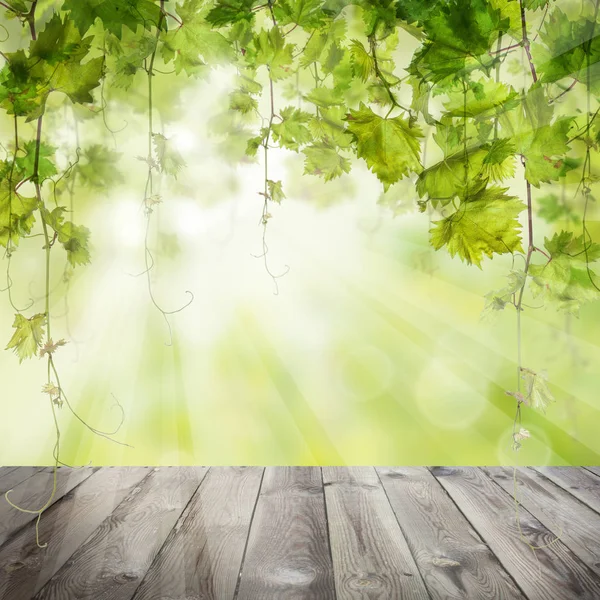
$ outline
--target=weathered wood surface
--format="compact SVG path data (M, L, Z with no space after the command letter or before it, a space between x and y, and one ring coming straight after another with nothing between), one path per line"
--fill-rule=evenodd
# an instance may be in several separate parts
M560 486L594 510L600 513L600 478L591 472L583 468L567 467L540 467L535 469L550 480Z
M335 596L331 555L329 546L321 472L318 467L267 467L253 520L253 524L241 573L240 585L237 596L241 600L268 600L275 598L282 600L333 600Z
M11 598L32 598L65 563L77 549L115 509L134 486L150 473L150 469L146 467L137 468L107 468L99 470L62 498L61 502L55 504L44 514L39 527L40 543L48 544L47 548L39 548L36 543L35 534L35 523L31 523L24 528L0 549L0 597Z
M341 600L390 598L427 600L429 596L416 564L379 480L374 467L323 467L323 477L328 514L337 598Z
M54 496L52 495L54 475L52 469L44 469L37 472L12 488L9 496L12 503L19 507L29 510L38 510L48 503L53 504L60 500L63 496L93 474L95 469L86 467L79 469L73 469L65 467L59 467L56 476L56 488ZM36 514L19 511L5 501L1 501L0 506L0 546L22 527L37 518ZM10 478L14 472L9 474Z
M513 599L524 599L523 594L490 550L457 507L443 488L427 469L419 467L400 467L396 468L377 468L378 473L400 526L427 586L432 599L494 598Z
M19 513L3 501L0 505L0 600L299 600L379 600L487 598L543 600L600 599L600 468L520 468L517 472L520 525L526 540L540 548L533 552L521 538L516 519L512 468L402 467L162 467L99 468L60 469L56 497L40 521L40 539L49 545L42 549L35 544L35 515ZM37 509L50 497L52 469L0 467L0 490L6 482L16 502Z
M20 468L10 467L3 467L0 471L0 494L3 494L7 491L12 489L38 472L45 469L38 467L24 467Z
M446 490L460 509L529 598L542 598L550 600L565 600L569 598L584 598L588 600L598 600L600 592L600 579L539 521L522 507L519 511L520 530L517 525L515 515L515 503L509 494L498 492L503 490L480 469L474 468L435 467L430 470ZM531 545L537 547L534 553L521 538L521 532Z
M103 598L122 600L131 598L179 517L198 488L206 472L206 468L158 468L137 487L97 529L35 597L38 600L96 600Z
M238 580L238 576L264 469L259 467L224 467L211 470L186 509L135 595L135 600L186 600L190 598L233 598Z

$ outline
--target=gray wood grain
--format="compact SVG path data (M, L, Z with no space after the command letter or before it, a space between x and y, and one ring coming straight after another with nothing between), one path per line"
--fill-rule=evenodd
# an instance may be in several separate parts
M2 494L28 479L38 472L49 470L42 467L21 467L13 468L6 467L4 472L0 476L0 494Z
M599 513L600 513L600 478L585 469L576 467L534 467L534 469L561 487Z
M438 482L425 467L403 467L387 468L383 467L376 469L432 599L488 599L492 598L523 599L523 594L501 565L495 556L474 530Z
M517 470L518 497L521 504L569 548L598 575L600 575L599 545L600 535L600 515L575 498L565 490L531 469L522 468ZM483 470L512 496L514 490L513 469L505 467L491 467Z
M323 467L323 475L336 588L337 600L374 599L386 600L392 598L400 600L413 599L426 600L429 596L418 569L376 473L373 467Z
M94 532L34 598L38 600L99 600L103 599L120 600L130 599L141 582L153 560L206 474L208 468L196 467L183 468L175 467L162 467L153 471L117 508Z
M51 496L53 487L53 469L44 469L37 472L14 487L9 495L11 502L23 508L34 510L38 510L44 506ZM15 509L3 500L0 504L0 546L25 525L37 518L37 514L24 513ZM59 467L57 473L57 483L56 492L52 501L51 505L57 502L67 493L93 474L96 469L87 467L79 469L73 469L66 467Z
M187 600L191 598L201 598L205 600L233 600L244 550L264 468L260 467L220 467L211 469L162 548L135 595L135 600Z
M589 466L584 468L591 472L600 477L600 467L596 466Z
M267 467L250 533L237 596L238 600L335 600L333 569L329 545L321 471L319 467Z
M561 600L576 598L596 600L600 597L600 579L559 540L550 546L536 550L534 554L521 539L516 523L514 500L480 469L473 467L433 467L431 471L520 587L530 599ZM529 543L535 546L543 546L555 540L555 536L526 510L521 506L520 513L521 528Z
M48 547L43 549L37 546L35 540L35 524L31 523L23 529L0 549L0 599L31 598L56 573L75 551L104 520L108 517L134 486L150 473L150 469L146 467L132 468L101 468L45 512L40 522L40 538L43 543L48 543Z

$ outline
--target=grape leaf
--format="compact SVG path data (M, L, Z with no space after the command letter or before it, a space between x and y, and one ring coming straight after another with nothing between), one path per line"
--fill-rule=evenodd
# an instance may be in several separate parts
M252 46L248 48L246 56L249 60L253 61L254 66L266 65L269 69L269 73L272 80L279 80L286 77L292 73L289 67L293 61L293 56L294 44L286 44L280 30L276 27L269 30L262 30L254 37Z
M480 267L484 255L492 258L494 253L498 254L522 252L520 230L520 225L517 218L525 206L517 197L505 195L506 189L489 186L461 203L457 211L448 217L434 222L434 227L431 231L431 243L437 251L445 245L452 257L457 255L469 264L475 264Z
M58 348L67 344L67 343L64 339L60 339L56 342L52 342L54 341L51 337L44 345L39 352L40 359L46 355L51 356Z
M278 0L274 5L274 12L279 25L295 24L305 28L317 28L322 22L325 16L322 10L322 0Z
M268 189L270 200L279 204L280 204L282 200L286 198L285 194L284 194L282 186L282 182L280 181L267 180Z
M547 386L547 374L543 371L538 373L526 368L521 367L521 377L523 380L525 389L523 395L525 404L544 413L549 405L555 401L554 397Z
M38 169L38 180L43 181L47 178L57 174L57 170L55 165L50 159L54 157L56 148L41 141L40 145ZM25 179L33 177L34 173L36 146L36 141L32 140L25 143L23 147L25 155L16 158L16 163L20 170L21 179Z
M362 102L358 110L351 110L346 119L348 123L347 129L354 137L357 147L357 156L364 159L369 167L377 176L383 184L385 189L411 172L417 172L421 171L419 137L423 137L420 127L410 125L409 121L400 117L390 118L383 118L377 115Z
M215 7L208 13L206 20L217 27L222 27L228 25L237 23L241 21L253 22L255 16L252 8L254 4L254 0L217 0Z
M91 1L73 0L65 0L61 10L69 11L69 19L73 21L82 36L92 26L97 18L101 20L105 30L111 33L120 39L122 35L123 26L135 33L139 25L148 30L158 25L160 14L160 8L158 4L148 0L95 0Z
M302 151L305 156L305 173L323 177L325 181L329 181L340 176L344 173L349 173L351 168L351 162L344 156L333 146L325 142L317 142L305 147Z
M243 114L246 114L257 109L258 107L258 102L253 96L240 90L237 90L229 94L229 106L231 110L239 111Z
M312 139L311 133L306 124L313 118L310 114L294 107L288 106L280 111L281 122L273 124L272 128L273 138L282 147L292 150L298 151L299 147Z
M575 224L580 222L578 215L574 212L572 208L565 203L559 201L557 194L549 194L537 200L539 206L538 215L549 223L553 223L562 219L568 220Z
M201 73L206 64L201 57L211 65L233 60L234 52L229 42L219 31L214 31L206 21L204 10L196 10L201 7L196 0L182 4L178 4L178 12L183 22L177 29L170 31L162 37L161 54L166 64L174 59L175 70L178 75L183 70L190 76Z
M8 344L6 350L12 349L19 358L19 362L36 355L42 343L44 334L44 328L46 324L46 315L43 313L39 313L28 319L20 314L15 314L15 318L13 324L15 331Z
M37 199L25 197L19 194L15 191L14 184L10 185L8 179L3 179L0 183L0 246L7 248L9 240L16 245L20 237L30 233L35 222L34 212L37 208Z
M353 72L361 79L366 82L374 72L375 62L372 56L366 50L363 45L359 40L353 39L351 43L350 50L352 61Z
M441 161L422 171L419 175L416 188L420 197L426 196L436 204L446 205L456 196L464 199L467 195L475 193L486 182L480 176L483 170L483 164L488 152L487 148L477 147L468 149L466 153L462 150L448 156Z
M455 92L449 95L449 99L444 103L444 107L448 116L462 117L480 117L492 115L498 109L506 110L517 96L517 92L512 87L500 82L496 82L488 80L481 84L481 89L478 91L472 88L468 89L466 95L461 92Z
M78 265L84 265L90 263L90 253L88 245L90 235L90 231L87 227L75 224L69 221L64 221L63 215L66 211L66 207L56 207L51 212L44 208L42 210L45 222L55 231L58 240L67 252L67 261L74 267Z
M563 311L577 316L582 305L586 303L600 298L600 292L596 286L600 287L596 282L598 278L592 270L588 270L588 264L600 260L600 245L589 241L585 245L583 235L576 237L572 232L562 231L553 235L552 239L545 238L545 247L551 258L545 265L530 265L529 272L532 277L530 286L534 296L539 297Z
M83 157L87 160L84 164L78 162L77 171L83 183L92 187L102 189L121 183L125 181L124 176L118 168L121 154L99 144L94 144L87 147L83 153Z
M502 181L513 176L515 172L515 159L514 155L516 151L514 144L509 139L497 139L490 144L481 166L481 172L483 177L498 182Z
M176 178L179 172L186 164L182 156L170 140L161 134L153 134L152 136L157 160L161 171L170 175Z

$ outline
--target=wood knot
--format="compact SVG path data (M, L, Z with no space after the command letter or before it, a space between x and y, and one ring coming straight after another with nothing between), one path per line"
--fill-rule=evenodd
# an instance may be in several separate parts
M129 583L137 580L140 577L136 574L131 572L124 572L126 573L121 573L115 576L115 581L119 583Z
M10 573L14 571L18 570L24 567L25 567L25 563L24 563L20 561L16 561L5 566L4 568L5 572Z
M454 560L444 557L434 557L432 560L432 564L435 566L444 568L459 567L460 563Z
M431 473L436 477L442 477L451 475L455 473L455 469L447 467L437 466L430 468Z
M372 573L368 573L370 574L361 575L353 577L348 580L348 584L351 589L359 590L363 590L366 588L370 590L376 589L385 587L383 581L381 577Z

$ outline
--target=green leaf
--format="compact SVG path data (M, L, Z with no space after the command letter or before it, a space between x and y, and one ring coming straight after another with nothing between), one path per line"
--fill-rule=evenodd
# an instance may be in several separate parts
M518 215L526 207L517 197L505 195L507 189L492 187L482 190L461 204L455 213L441 220L433 222L435 226L431 231L431 243L437 251L445 245L452 257L456 255L469 264L480 265L484 255L492 258L493 254L502 254L522 251Z
M377 176L383 184L385 189L411 172L417 172L421 171L419 137L423 137L420 127L410 125L409 121L400 117L390 118L382 118L361 102L359 110L351 110L346 119L348 123L348 130L355 138L357 149L357 156L364 159L369 167Z
M170 140L161 134L154 133L152 136L156 156L161 172L168 174L176 178L182 168L186 165L185 161L179 151L175 148Z
M251 61L255 66L266 65L269 70L270 78L275 81L285 78L291 74L290 66L293 61L293 56L294 44L286 44L280 30L276 27L269 30L262 30L254 38L252 46L247 50L247 60Z
M84 226L79 226L69 221L64 221L63 215L66 211L66 207L56 207L51 212L44 208L42 210L45 222L55 231L58 240L64 248L67 253L67 259L72 266L89 264L90 260L89 242L90 232L88 228Z
M420 197L426 196L437 204L447 205L456 196L462 199L477 192L486 181L482 179L483 163L489 151L485 148L481 147L469 148L466 153L462 150L452 154L434 165L422 171L419 175L416 186L417 191Z
M523 402L529 406L544 413L549 405L555 401L554 397L547 386L547 374L544 372L537 373L527 368L521 367L521 377L524 381Z
M450 94L449 99L444 103L444 107L448 116L459 117L481 117L493 115L499 107L505 110L510 107L510 102L514 100L517 96L517 92L511 87L501 82L496 82L487 80L482 84L480 84L481 88L472 89L468 89L465 95L461 91Z
M577 315L582 305L600 298L600 292L597 287L597 275L589 268L589 264L600 259L600 245L589 241L585 244L583 235L576 237L572 232L562 231L555 234L551 239L545 238L545 247L551 258L545 265L530 265L529 272L533 279L530 285L533 294L565 312Z
M543 197L542 197L537 200L539 206L538 215L539 216L549 223L554 223L563 219L570 221L575 224L580 222L578 215L574 212L572 208L565 203L560 201L558 196L555 194L549 194Z
M14 245L18 244L19 238L30 233L35 222L34 212L37 208L37 199L24 197L15 191L15 182L10 186L8 179L3 179L0 183L0 245L8 249L9 238Z
M561 118L552 122L553 112L553 105L549 103L542 86L538 84L531 87L528 93L522 96L516 108L500 115L500 122L505 137L510 137L516 148L517 153L523 155L525 159L525 176L532 185L539 187L541 183L555 181L563 174L564 158L569 149L568 142L568 135L573 123L573 117Z
M279 204L280 204L282 200L286 198L282 186L282 182L280 181L267 180L268 189L269 195L270 200Z
M340 153L337 148L325 142L318 142L305 147L302 151L305 156L305 168L304 172L308 174L321 176L326 182L341 176L344 173L349 173L351 168L351 164L349 160Z
M362 43L358 40L354 39L351 43L350 50L352 61L352 65L355 75L365 82L368 81L371 76L374 72L375 64L373 57L365 49Z
M256 99L249 94L239 90L237 90L229 94L229 106L231 110L235 110L241 112L242 114L246 114L255 110L258 108L258 103Z
M69 11L68 19L72 20L82 36L92 26L97 18L101 20L104 29L121 39L123 27L128 27L134 34L139 26L149 30L157 26L160 16L160 8L158 4L148 0L94 0L90 1L74 0L65 0L61 10Z
M54 158L56 148L41 141L40 145L38 169L38 181L42 181L57 174L57 170L55 165L50 159ZM36 149L36 140L31 140L24 144L25 155L17 158L16 163L20 170L20 175L22 179L33 177L34 172Z
M294 107L288 106L281 110L280 115L282 119L280 123L274 123L272 127L273 138L280 146L288 149L298 151L299 147L312 140L311 133L306 124L313 118L310 114Z
M337 107L325 108L319 109L319 115L312 118L308 124L308 127L315 140L320 140L325 142L342 148L346 148L350 147L353 138L345 129L346 124L345 119L346 114L344 108L335 106Z
M588 83L587 63L590 63L589 82L594 88L595 93L599 92L596 85L600 79L600 36L598 32L598 26L590 17L584 18L580 17L572 21L560 8L556 7L545 21L544 28L540 33L540 39L544 42L544 46L536 43L533 47L533 54L537 70L543 83L555 82L567 77L571 77L584 83Z
M196 10L197 0L187 1L189 2L178 5L178 13L182 19L182 24L162 37L161 55L166 64L174 59L175 70L178 75L182 71L186 72L189 77L202 72L207 64L214 65L233 60L234 52L228 40L220 33L212 29L206 21L204 10Z
M20 314L15 314L15 318L13 324L15 331L8 344L6 350L12 349L19 358L19 362L36 355L40 346L42 345L44 333L44 328L46 324L46 315L41 312L28 319Z
M526 278L524 271L517 271L511 270L507 278L509 283L503 288L491 292L485 295L486 303L482 316L483 318L493 312L503 310L507 304L511 303L515 295L522 289L525 284Z
M273 3L276 18L279 25L296 24L303 28L317 28L322 22L325 16L322 9L323 4L322 0L279 0Z
M206 20L217 27L221 27L237 23L242 21L253 22L255 14L251 11L255 0L217 0L214 8L207 15Z
M83 183L91 187L102 189L108 188L116 184L123 183L125 179L118 166L121 156L121 154L99 144L93 144L85 149L82 156L87 161L83 164L80 162L77 166L77 172Z
M515 172L515 159L514 155L516 151L514 144L509 139L498 139L491 143L482 163L482 176L497 182L502 181L513 176Z

